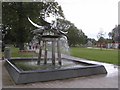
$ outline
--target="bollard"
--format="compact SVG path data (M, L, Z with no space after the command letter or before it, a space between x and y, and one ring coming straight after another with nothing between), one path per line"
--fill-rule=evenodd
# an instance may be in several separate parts
M4 56L4 58L9 59L11 58L11 54L10 47L5 47Z

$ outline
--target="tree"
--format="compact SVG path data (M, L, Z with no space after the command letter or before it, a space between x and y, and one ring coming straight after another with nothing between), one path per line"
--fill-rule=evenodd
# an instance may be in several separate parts
M30 41L32 37L31 38L31 34L30 32L36 28L30 24L27 18L28 17L33 18L31 19L41 25L44 25L48 23L44 22L43 18L45 17L44 12L46 12L46 14L51 13L55 14L56 15L60 15L58 16L64 17L63 12L61 8L58 4L57 2L38 2L40 3L32 2L3 2L2 7L2 12L3 10L2 15L3 27L5 27L4 30L7 30L7 33L5 37L5 43L14 43L18 45L19 45L20 50L24 49L24 44L25 42L29 42ZM49 9L46 8L49 7Z
M68 35L68 40L69 46L74 46L78 44L79 40L78 41L79 37L79 34L78 36L79 31L75 28L77 27L70 27L70 28L67 35Z
M86 43L87 43L87 37L83 32L82 30L77 28L78 27L74 27L76 26L70 22L69 22L71 25L69 29L68 30L68 35L67 33L69 46L74 46L79 45L83 44L82 45Z
M112 35L113 36L112 32L110 32L108 33L109 39L112 39Z
M112 37L114 42L120 42L120 25L117 26L116 24L115 28L112 29L112 32L113 36Z
M28 21L28 17L34 22L38 24L39 25L44 26L48 24L42 19L45 19L45 17L49 17L50 13L54 15L56 17L60 17L57 21L57 29L61 29L61 31L64 30L66 31L65 27L66 28L71 27L68 30L68 35L67 33L69 45L72 46L83 44L85 44L87 40L87 36L83 33L83 31L78 29L75 25L65 19L61 6L56 2L38 2L40 3L32 2L3 2L2 7L2 13L3 19L2 17L3 25L4 29L3 30L7 31L7 34L5 36L5 43L10 44L17 44L15 45L19 46L20 50L24 49L24 43L29 42L33 37L33 35L31 33L32 30L36 29L35 27L31 25L32 24ZM62 26L62 29L61 28Z
M108 33L109 39L106 40L110 43L114 42L113 41L113 33L111 32Z
M100 43L100 47L102 50L102 46L105 40L104 37L105 33L101 30L101 32L100 30L97 36L98 40L99 45Z
M92 42L93 45L96 45L97 41L93 38L89 38L86 40Z
M79 44L82 44L83 45L87 43L87 37L83 31L82 30L81 28L79 31Z

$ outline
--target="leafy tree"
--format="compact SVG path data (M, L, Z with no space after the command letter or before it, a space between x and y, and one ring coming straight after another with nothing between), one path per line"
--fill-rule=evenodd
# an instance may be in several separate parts
M27 18L28 17L32 18L33 21L40 25L44 25L48 23L44 22L43 18L45 17L45 11L46 13L46 14L51 13L55 14L56 16L60 15L58 16L64 17L63 12L61 8L58 4L57 2L43 2L45 3L41 2L37 3L38 2L3 2L2 7L2 12L3 10L2 14L3 18L2 16L3 25L4 29L2 30L7 30L7 33L5 37L5 43L14 43L18 45L19 45L20 50L24 49L24 44L25 42L29 42L30 41L32 37L31 38L31 34L30 32L36 28L32 26L29 22ZM48 7L50 8L47 8Z
M87 37L83 31L81 30L79 30L79 44L83 44L83 45L87 43Z
M98 42L102 44L103 42L104 44L105 38L104 37L100 37L98 40Z
M96 45L97 41L93 38L88 38L87 41L91 41L93 45Z
M109 39L112 38L113 35L112 32L110 32L108 33Z
M112 35L113 33L112 38L115 43L116 42L120 42L120 25L117 26L117 24L113 30L112 31Z
M117 26L116 24L115 28L112 29L112 31L108 33L109 39L111 39L112 42L120 42L119 39L120 41L120 28L119 30L120 25Z
M36 29L35 27L31 25L32 24L28 21L28 17L30 17L31 20L39 25L43 26L49 24L44 21L45 16L46 17L50 17L49 16L51 12L55 17L60 17L64 19L58 19L57 22L57 29L59 29L66 31L66 28L71 27L68 30L68 35L67 33L68 41L70 46L74 46L82 44L85 44L87 41L87 37L83 32L83 31L78 29L75 25L70 22L66 20L65 19L61 6L56 2L38 2L40 3L34 2L3 2L2 7L2 16L3 30L8 32L7 33L5 36L5 43L11 44L15 44L15 45L19 46L20 50L24 49L24 43L29 42L33 37L33 35L31 33L32 30ZM62 29L61 28L62 26Z
M79 31L75 28L77 27L70 27L69 31L68 32L68 40L69 46L73 46L77 45L79 41L78 40L79 36L78 33Z
M68 31L67 37L68 35L68 40L69 46L74 46L84 44L88 43L87 42L87 36L84 34L82 30L80 30L76 27L75 26L75 25L71 23L71 25ZM69 21L69 23L70 23L70 22Z
M105 40L104 37L105 33L102 31L100 31L97 36L98 40L99 45L100 43L100 47L102 50L102 46L104 42L105 44Z

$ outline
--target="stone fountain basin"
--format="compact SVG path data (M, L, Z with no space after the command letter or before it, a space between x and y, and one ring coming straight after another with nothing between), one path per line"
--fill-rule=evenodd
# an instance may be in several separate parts
M18 84L29 83L43 81L55 80L62 79L72 78L76 77L87 76L101 74L107 74L107 72L104 66L102 65L94 64L81 61L69 59L63 58L62 59L63 65L64 63L64 59L66 63L67 62L66 64L65 62L65 65L59 66L57 68L47 69L49 68L45 69L29 70L23 70L14 63L19 62L25 61L23 62L28 62L32 60L33 61L37 61L37 59L30 59L26 58L22 59L20 58L18 59L11 59L7 60L6 58L6 62L5 65L10 75L15 83Z

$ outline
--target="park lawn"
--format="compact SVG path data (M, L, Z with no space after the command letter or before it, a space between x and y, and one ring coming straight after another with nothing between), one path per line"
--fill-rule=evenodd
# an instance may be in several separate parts
M109 63L113 64L120 65L120 64L118 64L118 50L106 50L94 49L82 48L72 47L71 50L71 55L77 57L86 59L96 61L102 62Z
M19 48L11 47L11 56L14 57L35 57L37 54L34 52L21 52L20 53Z
M70 50L72 56L73 56L86 59L96 61L109 63L119 65L120 65L120 64L118 64L118 50L106 50L94 49L82 48L72 47ZM12 57L30 57L37 56L37 54L33 52L22 52L24 53L20 52L19 53L19 49L14 47L11 47L11 51Z

